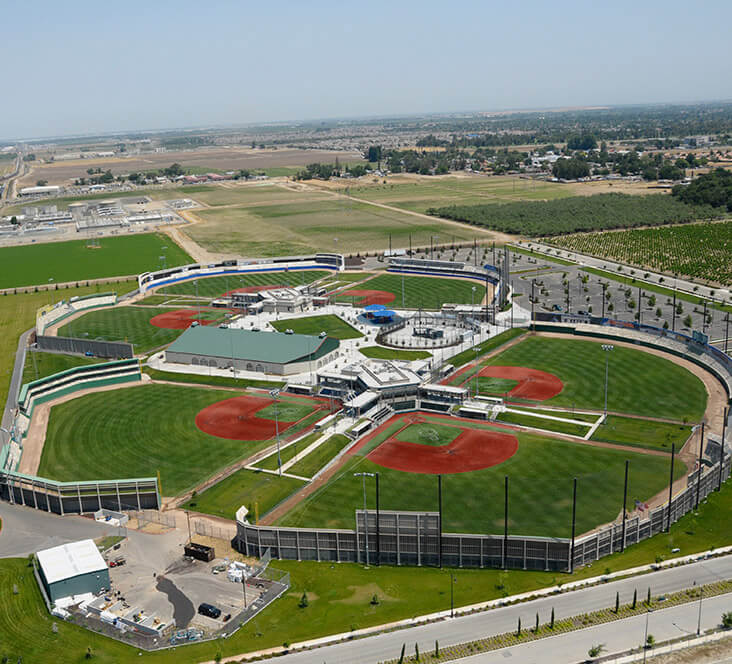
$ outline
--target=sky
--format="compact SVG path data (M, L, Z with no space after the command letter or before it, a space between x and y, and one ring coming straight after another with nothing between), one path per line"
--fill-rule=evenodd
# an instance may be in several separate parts
M40 0L4 3L0 45L0 62L5 63L0 108L0 139L72 134L349 117L389 116L431 113L721 100L732 99L732 48L729 37L732 4L729 0L537 1L389 0L348 1L148 0L119 2Z

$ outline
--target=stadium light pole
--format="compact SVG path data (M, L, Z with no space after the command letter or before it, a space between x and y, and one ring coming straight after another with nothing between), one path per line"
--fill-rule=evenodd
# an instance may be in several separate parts
M693 432L700 428L701 428L700 434L699 451L696 486L695 509L698 509L700 498L700 492L702 472L703 454L704 441L705 423L703 420L700 425L697 425L692 428Z
M280 442L278 420L278 398L280 394L280 389L272 389L269 393L272 398L273 398L275 407L276 440L277 450L278 468L279 476L282 477L282 466L280 450Z
M364 514L365 542L365 549L366 563L365 567L368 568L369 566L368 522L368 516L366 494L366 485L365 483L366 477L375 477L375 473L365 472L361 472L357 473L354 473L354 477L361 477L362 479L363 492Z
M608 387L609 365L609 357L610 353L615 347L611 344L602 344L602 348L605 353L605 379L604 402L604 417L603 424L605 424L607 419L608 405Z

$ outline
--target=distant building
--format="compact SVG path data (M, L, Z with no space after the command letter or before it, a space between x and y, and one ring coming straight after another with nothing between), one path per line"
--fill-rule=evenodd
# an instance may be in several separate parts
M97 594L110 587L109 571L106 563L93 540L87 539L54 547L37 552L36 556L40 567L40 577L47 595L52 603L61 598L88 593Z
M18 192L20 196L28 196L47 195L58 194L61 190L61 186L51 185L46 186L38 186L21 188Z

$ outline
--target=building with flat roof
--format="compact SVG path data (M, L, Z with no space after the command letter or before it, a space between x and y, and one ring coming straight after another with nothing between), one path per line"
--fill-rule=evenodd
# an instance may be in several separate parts
M58 194L61 190L60 186L52 185L48 185L46 186L40 186L24 187L19 190L19 196L49 195L54 194Z
M292 375L318 369L333 361L337 356L340 342L335 338L295 334L247 330L198 325L192 325L165 351L165 362L220 368L233 368L244 371L280 375Z
M93 540L86 539L38 551L36 555L40 569L40 577L47 595L52 603L61 598L88 593L96 594L110 588L109 570L106 563Z

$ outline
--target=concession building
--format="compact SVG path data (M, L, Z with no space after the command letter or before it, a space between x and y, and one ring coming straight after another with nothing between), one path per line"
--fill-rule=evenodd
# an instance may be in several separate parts
M186 330L165 352L165 362L219 368L233 368L237 370L285 376L317 370L337 358L339 343L337 339L326 337L194 325Z

